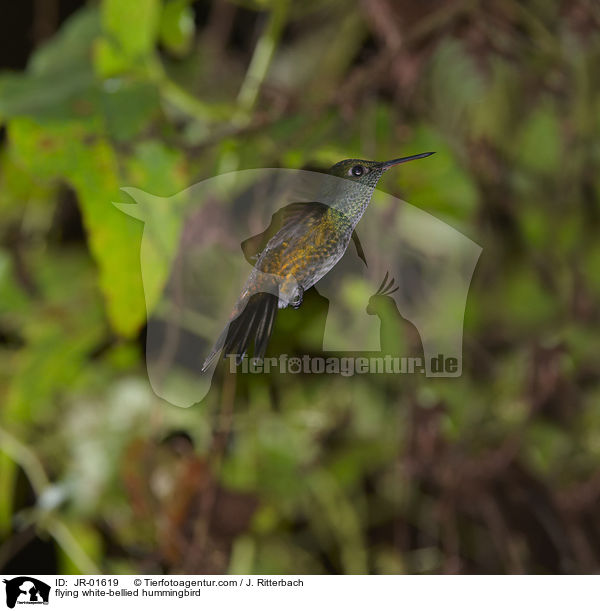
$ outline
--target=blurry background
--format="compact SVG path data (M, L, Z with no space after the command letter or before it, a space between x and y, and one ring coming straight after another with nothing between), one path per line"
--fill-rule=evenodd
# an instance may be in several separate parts
M4 4L0 21L0 123L0 571L4 573L68 572L315 573L596 572L600 570L600 366L599 362L600 227L600 5L593 0L316 1L36 0ZM124 200L118 188L127 184L166 197L199 180L232 170L263 167L325 167L346 157L385 159L430 149L438 155L387 174L380 187L435 215L484 247L466 304L463 377L450 379L373 375L348 380L340 376L224 376L204 401L186 410L159 401L149 388L144 357L146 309L140 274L141 223L117 211L109 202ZM272 351L303 354L303 325L284 315Z

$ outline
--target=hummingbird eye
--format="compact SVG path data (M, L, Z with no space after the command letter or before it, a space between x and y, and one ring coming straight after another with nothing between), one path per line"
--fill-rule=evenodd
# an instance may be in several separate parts
M352 167L348 173L350 176L359 177L366 173L368 169L361 165L356 165Z

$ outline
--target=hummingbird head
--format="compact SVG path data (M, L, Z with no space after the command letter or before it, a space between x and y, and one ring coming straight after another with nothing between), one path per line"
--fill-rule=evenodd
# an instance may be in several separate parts
M429 156L434 152L428 152L383 162L354 159L349 159L338 162L328 170L328 174L337 178L342 178L347 180L338 181L333 185L327 184L324 189L324 198L328 204L342 211L352 227L357 224L369 203L373 192L379 180L385 171L394 166L404 162Z
M359 183L365 186L374 188L385 171L392 167L405 162L431 156L435 152L428 152L383 162L355 159L348 159L338 162L329 169L328 173L335 176L351 180Z

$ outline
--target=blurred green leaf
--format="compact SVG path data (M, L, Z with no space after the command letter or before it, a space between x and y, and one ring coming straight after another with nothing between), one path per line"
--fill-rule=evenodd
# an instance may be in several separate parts
M189 52L192 46L195 29L194 16L193 11L188 0L167 0L164 4L160 21L160 41L173 55L182 56Z
M10 457L0 451L0 537L6 538L11 529L14 511L14 488L16 480L17 470L16 466Z
M116 157L113 150L94 124L62 123L39 124L30 119L23 118L11 121L9 133L11 145L20 161L32 173L48 178L66 178L77 192L82 208L84 224L88 233L91 251L99 266L99 284L106 299L108 314L116 331L128 337L136 332L145 320L145 305L140 276L139 255L141 227L114 208L112 201L118 201L119 177Z
M124 2L120 0L104 0L101 6L102 26L109 40L114 41L121 52L130 60L138 60L149 54L153 49L158 31L160 12L160 0L139 0L135 2Z
M438 45L432 58L430 67L431 73L427 83L431 88L432 110L438 122L443 126L444 130L451 133L455 131L470 130L474 110L483 102L485 93L485 82L478 68L475 58L466 51L464 43L457 39L445 39Z
M536 108L526 120L520 133L514 143L514 153L519 167L541 172L549 173L557 170L560 159L561 141L560 127L556 110L548 103L547 103Z
M90 51L93 38L100 32L98 10L90 7L77 12L65 24L58 34L34 53L29 63L28 72L24 74L0 74L0 120L28 114L65 116L77 109L77 105L70 106L92 87L94 79L91 63Z
M467 171L462 167L455 154L440 135L427 126L418 126L404 149L411 152L435 151L436 155L430 159L415 163L406 164L395 178L400 186L405 199L411 204L423 209L456 226L456 220L467 221L475 210L479 200L477 189Z
M527 432L527 443L525 447L528 462L532 465L534 469L546 477L554 479L560 478L561 465L563 465L568 456L572 446L568 437L560 428L549 423L537 422L531 426Z
M129 141L140 135L160 114L160 106L158 90L153 84L147 82L130 80L116 77L105 82L100 102L105 117L108 134L118 141Z

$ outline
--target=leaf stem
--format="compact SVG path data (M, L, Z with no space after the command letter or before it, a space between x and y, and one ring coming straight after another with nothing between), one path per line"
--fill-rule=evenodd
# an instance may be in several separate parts
M248 123L257 100L259 92L271 64L275 49L279 41L286 22L289 4L288 0L282 0L275 3L269 17L267 25L256 46L249 66L237 98L238 109L233 118L233 123L239 126Z

